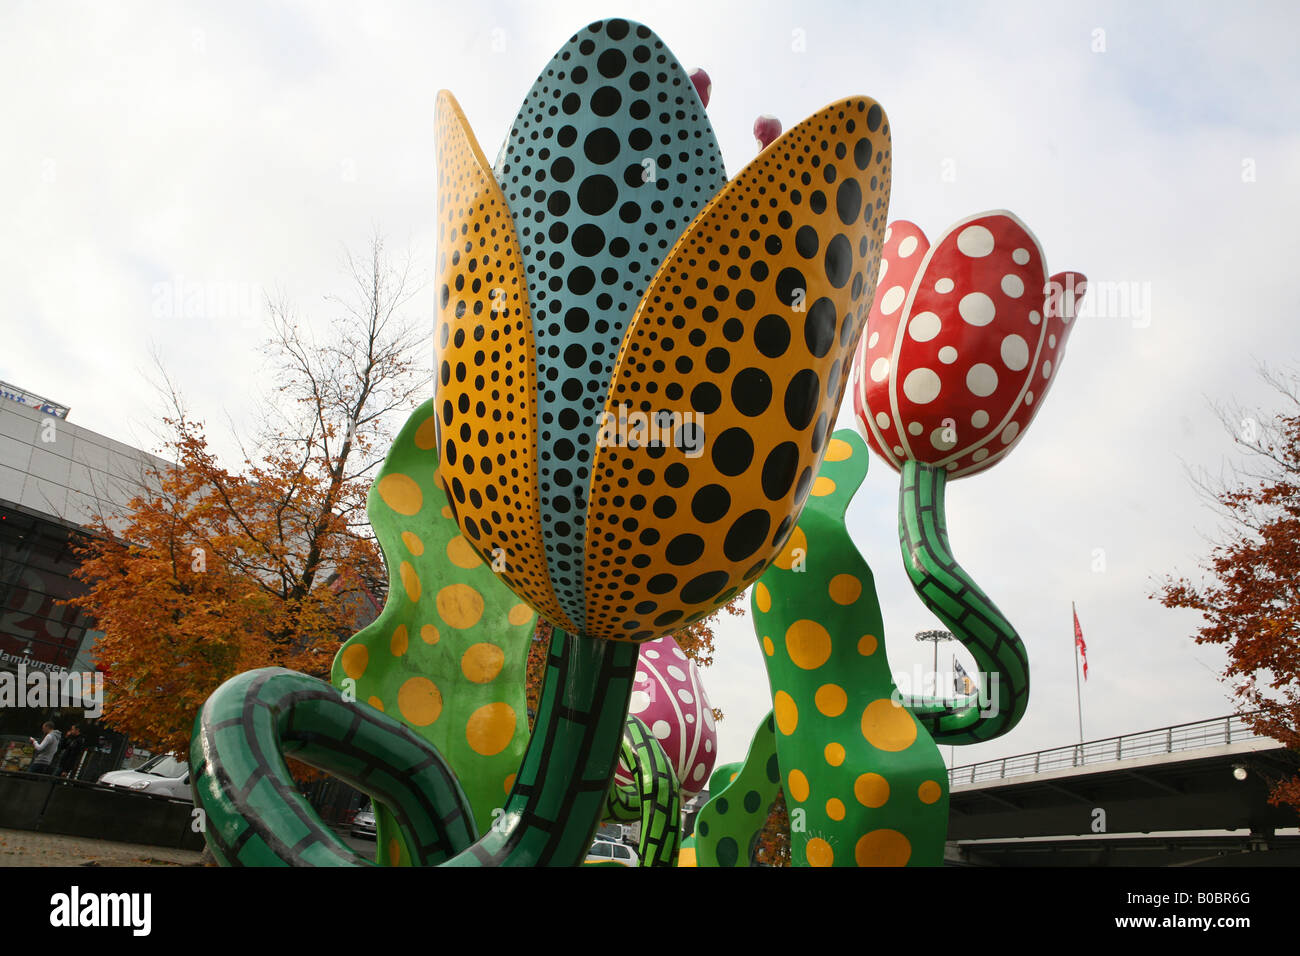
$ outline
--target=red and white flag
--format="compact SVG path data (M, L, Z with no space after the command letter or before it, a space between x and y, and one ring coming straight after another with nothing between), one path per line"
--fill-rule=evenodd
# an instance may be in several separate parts
M1088 674L1088 666L1086 654L1087 650L1076 610L1072 604L1074 624L1075 643L1077 652L1082 660L1082 671L1085 682Z

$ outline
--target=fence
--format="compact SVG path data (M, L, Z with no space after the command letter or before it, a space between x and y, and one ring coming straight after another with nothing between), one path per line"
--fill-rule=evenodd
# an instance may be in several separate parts
M956 767L949 770L950 786L993 780L1161 754L1167 754L1261 738L1253 732L1242 715L1229 716L1108 738Z

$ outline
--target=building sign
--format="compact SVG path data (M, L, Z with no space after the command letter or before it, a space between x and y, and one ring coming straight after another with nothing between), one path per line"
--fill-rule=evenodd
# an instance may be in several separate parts
M69 408L56 403L10 384L0 381L0 394L3 398L26 406L44 414L66 419L69 412Z

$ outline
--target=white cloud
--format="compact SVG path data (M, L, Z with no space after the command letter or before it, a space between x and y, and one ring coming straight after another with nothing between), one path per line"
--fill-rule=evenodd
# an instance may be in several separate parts
M753 157L752 119L771 111L788 127L836 97L866 92L887 107L894 135L892 218L910 218L932 234L975 210L1012 208L1038 234L1053 269L1077 269L1095 280L1144 282L1151 295L1150 327L1135 329L1132 317L1083 319L1045 408L1013 455L986 476L954 484L949 496L953 548L1026 636L1033 664L1033 698L1026 721L1007 738L959 753L958 762L1068 743L1075 721L1068 602L1078 601L1093 664L1084 707L1089 737L1221 714L1229 708L1212 676L1222 657L1190 642L1195 620L1148 601L1151 574L1193 569L1213 520L1185 480L1180 461L1215 465L1227 447L1203 397L1257 399L1253 359L1295 356L1299 344L1287 282L1300 245L1300 151L1294 9L1170 5L991 3L982 5L706 4L626 3L625 14L652 25L687 66L705 65L715 82L710 113L732 174ZM72 406L74 421L126 441L143 441L155 398L139 376L156 341L202 417L248 422L265 370L256 350L262 328L242 314L155 317L155 284L181 281L252 290L282 288L320 328L331 318L322 296L343 291L341 244L361 246L375 225L431 263L435 190L433 111L438 88L454 90L488 154L493 156L536 72L570 33L607 12L607 4L313 4L9 4L0 15L0 121L8 141L0 157L0 307L5 317L0 376ZM910 634L932 624L902 575L895 537L896 479L877 460L849 520L877 578L895 667L926 658ZM713 701L726 711L721 760L739 759L768 703L758 644L738 619L723 625L717 664L705 674ZM1089 570L1096 547L1106 549L1107 571ZM1105 29L1106 52L1092 52L1096 29ZM415 314L433 316L426 293Z

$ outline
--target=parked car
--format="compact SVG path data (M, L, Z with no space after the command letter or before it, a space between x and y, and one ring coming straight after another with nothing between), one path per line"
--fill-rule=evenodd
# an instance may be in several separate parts
M640 863L637 854L629 847L623 844L601 839L596 839L591 846L584 862L594 864L621 865L635 868Z
M367 804L354 815L351 825L351 833L355 836L373 839L377 838L376 820L373 805Z
M119 770L106 773L99 778L98 783L129 790L165 796L189 802L193 801L189 767L174 754L163 754L152 758L135 770Z

